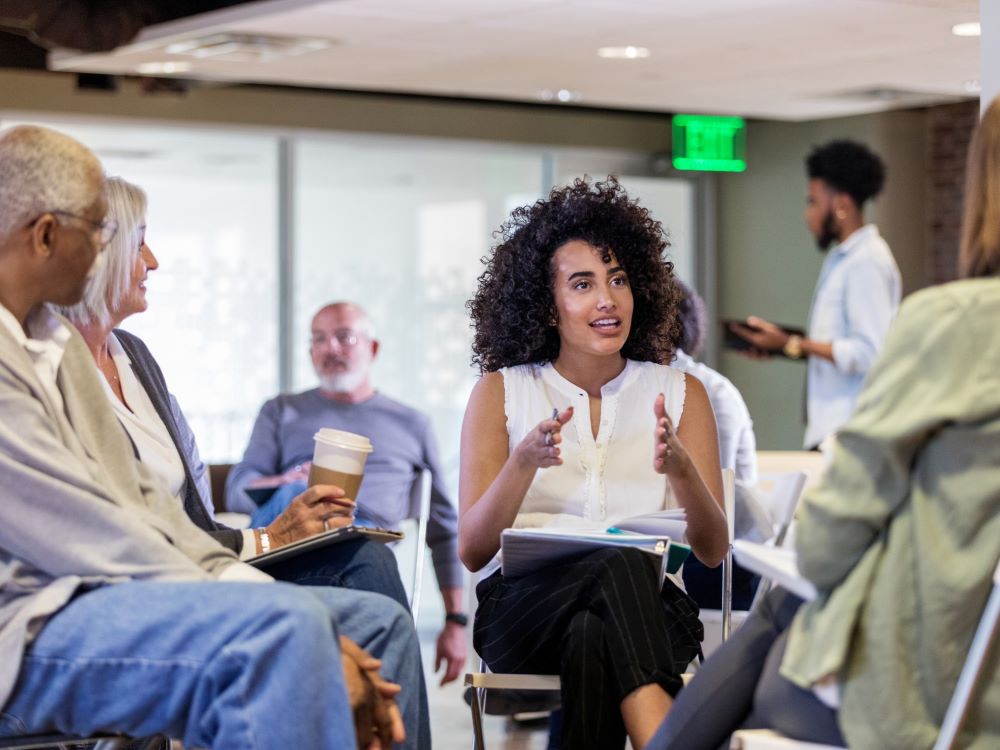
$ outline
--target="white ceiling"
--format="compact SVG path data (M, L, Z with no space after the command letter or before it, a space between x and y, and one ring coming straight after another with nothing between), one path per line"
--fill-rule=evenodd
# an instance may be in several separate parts
M62 70L134 74L141 63L175 61L192 64L188 78L535 102L541 91L565 89L579 95L576 105L673 112L727 113L755 117L800 120L861 113L972 96L970 88L979 77L979 39L952 36L952 24L978 19L978 0L418 0L267 0L147 28L134 43L109 53L54 52L50 66ZM204 60L164 52L168 44L221 31L328 38L335 43L325 50L263 63ZM597 48L610 45L646 46L652 54L644 60L600 59ZM912 91L914 96L898 99L860 94L874 89Z

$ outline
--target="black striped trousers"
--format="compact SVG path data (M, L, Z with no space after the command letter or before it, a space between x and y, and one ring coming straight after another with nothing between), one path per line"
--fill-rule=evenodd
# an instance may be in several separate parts
M702 633L696 604L668 580L660 592L657 571L647 554L634 550L608 547L574 560L513 579L504 578L499 572L481 581L476 590L479 602L474 629L474 647L494 672L560 674L564 715L561 746L567 750L623 748L626 735L620 711L621 700L641 686L656 683L674 696L683 684L679 676L698 652Z

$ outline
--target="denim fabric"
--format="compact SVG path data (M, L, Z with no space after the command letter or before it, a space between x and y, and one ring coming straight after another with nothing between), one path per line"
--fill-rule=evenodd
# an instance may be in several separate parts
M255 528L267 526L275 520L288 506L295 497L307 489L307 483L303 481L296 481L278 487L265 502L256 508L251 515L250 527Z
M407 747L419 747L426 715L420 716L420 666L416 637L407 613L383 597L340 589L314 590L281 584L132 582L102 587L79 596L48 621L27 649L14 693L0 715L0 736L25 733L121 731L138 737L161 732L182 739L185 745L236 750L263 750L267 748L349 748L356 744L352 716L345 694L337 633L349 636L383 660L383 673L404 685L399 704L410 732Z
M355 539L308 552L268 567L265 571L279 580L307 586L346 588L377 593L387 596L408 610L409 606L395 556L386 544L365 539Z

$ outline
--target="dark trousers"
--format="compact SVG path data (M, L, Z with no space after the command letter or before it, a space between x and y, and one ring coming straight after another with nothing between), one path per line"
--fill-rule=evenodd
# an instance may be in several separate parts
M508 580L498 573L482 581L477 588L479 603L474 626L474 648L495 672L560 674L563 706L562 747L578 749L595 748L601 750L623 747L626 735L619 704L630 693L646 684L659 684L672 696L681 688L680 674L697 653L702 635L696 605L669 581L660 590L657 571L648 556L636 550L606 548L565 564L553 566L529 575Z
M775 588L768 593L739 629L698 670L696 677L680 694L667 717L648 746L646 750L714 750L729 747L729 736L738 729L771 728L793 739L844 746L844 742L836 721L836 712L821 702L811 690L804 690L779 675L779 670L787 639L789 625L803 600L780 588Z

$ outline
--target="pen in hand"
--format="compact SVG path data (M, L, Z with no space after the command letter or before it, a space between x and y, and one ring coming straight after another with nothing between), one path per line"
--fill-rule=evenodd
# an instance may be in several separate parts
M544 441L547 446L552 446L554 443L553 436L551 431L546 432ZM554 407L551 418L554 421L558 419L558 408Z

